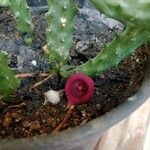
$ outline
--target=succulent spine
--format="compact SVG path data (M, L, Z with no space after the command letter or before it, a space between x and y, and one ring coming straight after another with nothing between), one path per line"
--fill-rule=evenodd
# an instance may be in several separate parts
M15 76L14 72L8 67L7 58L7 57L4 53L0 52L0 100L4 99L5 100L6 98L6 101L9 95L10 95L12 91L16 89L19 85L19 81Z
M75 0L48 0L49 11L46 14L47 21L48 25L47 30L47 44L49 52L49 59L51 62L55 62L55 65L61 66L61 64L65 64L66 63L68 58L69 58L69 50L72 44L73 38L73 32L74 20L76 13L76 4Z
M81 72L90 76L92 76L97 75L110 68L118 65L119 62L130 55L134 53L135 49L145 43L150 41L150 28L149 24L150 20L150 1L144 0L143 1L139 0L134 0L130 1L130 0L123 1L119 0L120 1L112 0L91 0L98 10L101 11L111 17L121 21L126 25L126 29L117 37L110 43L104 47L101 51L95 58L90 60L86 63L82 65L75 67L69 67L65 66L61 68L60 73L63 77L67 77L71 74L77 72Z

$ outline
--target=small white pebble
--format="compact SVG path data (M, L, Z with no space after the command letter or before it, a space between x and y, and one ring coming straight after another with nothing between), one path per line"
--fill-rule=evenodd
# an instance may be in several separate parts
M101 78L105 78L105 75L103 74L100 75Z
M49 102L55 105L59 103L60 99L60 95L58 91L51 90L47 91L45 94L44 92L45 100L43 105L44 105L48 104L46 103Z
M97 104L96 107L100 107L100 104Z
M139 57L138 59L137 57L136 62L139 63L140 61Z
M36 60L32 60L32 65L36 66L37 64Z
M130 97L127 99L130 101L132 101L136 100L137 97L135 96Z

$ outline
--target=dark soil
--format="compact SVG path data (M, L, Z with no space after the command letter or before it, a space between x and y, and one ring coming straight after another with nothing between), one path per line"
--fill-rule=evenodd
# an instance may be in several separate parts
M57 90L62 90L64 87L65 81L58 76L53 76L43 84L36 88L31 90L32 85L44 78L38 77L22 79L20 88L14 93L11 102L0 102L0 138L7 138L11 139L16 138L31 137L37 135L46 135L51 133L58 125L63 118L66 112L65 109L67 105L67 99L64 93L61 97L61 101L57 105L53 105L49 103L47 105L43 105L44 99L43 93L50 89ZM92 99L89 103L82 105L76 106L71 116L68 121L65 125L63 129L74 127L78 125L84 124L93 119L111 110L116 107L135 93L141 86L144 75L144 68L147 57L147 55L144 50L145 48L144 46L136 50L135 55L121 62L118 68L113 69L106 72L98 77L93 78L95 82L95 88L94 95ZM8 10L1 10L0 15L0 34L10 37L15 38L17 34L14 21ZM35 39L31 49L38 51L42 56L43 54L42 47L46 44L45 35L45 26L38 15L34 17L36 26L35 35ZM79 54L75 48L71 48L71 53L76 54L72 56L72 64L77 65L87 60L88 58L86 54ZM24 37L29 35L19 35L20 41L17 38L16 40L20 45L24 45ZM89 52L97 54L98 50L98 46L91 45L91 49L89 49ZM12 56L10 64L11 67L15 67L15 60Z

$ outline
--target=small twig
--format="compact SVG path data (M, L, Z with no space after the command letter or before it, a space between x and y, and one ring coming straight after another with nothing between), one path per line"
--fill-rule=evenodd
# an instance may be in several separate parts
M89 119L90 118L85 118L87 119L84 119L80 125L82 125L86 124Z
M66 114L62 122L55 128L53 132L54 134L58 132L62 129L69 118L70 117L75 106L73 105L69 107L69 109Z
M50 78L54 75L53 73L51 74L44 79L34 84L32 88L35 88L44 83Z
M21 40L22 38L19 33L18 31L15 35L15 36L17 40Z
M24 102L23 103L16 105L10 106L7 108L21 108L26 106L26 103Z
M21 73L23 74L18 74L14 76L17 78L23 78L34 77L38 76L42 77L46 77L50 75L47 73Z
M49 51L47 47L47 43L44 47L43 45L43 51L47 54L49 54Z
M36 73L22 73L24 74L18 74L14 76L17 78L22 78L35 77Z

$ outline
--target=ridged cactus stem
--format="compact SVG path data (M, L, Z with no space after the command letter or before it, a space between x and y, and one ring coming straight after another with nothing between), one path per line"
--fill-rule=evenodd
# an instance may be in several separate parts
M8 1L10 2L9 8L10 6L10 8L14 14L14 18L16 19L16 23L19 31L25 33L29 33L33 31L33 25L31 15L28 7L27 4L26 0L12 0Z
M46 14L47 24L48 22L47 33L47 44L49 52L49 61L54 63L54 66L59 68L59 66L61 66L66 63L69 57L69 50L72 45L73 39L73 35L74 19L77 11L76 6L76 1L74 0L47 0L49 8L49 10Z
M103 13L112 18L116 19L120 21L127 26L131 26L140 27L150 31L150 24L149 26L150 18L150 0L90 0L99 11Z
M74 68L64 67L60 70L60 75L61 73L62 77L66 78L71 74L75 73L76 72L81 72L87 75L91 76L98 75L108 69L112 67L116 67L119 63L120 61L124 59L130 55L134 53L135 49L142 45L144 43L150 41L150 35L149 31L147 31L140 29L128 28L118 36L109 44L104 47L101 51L95 58L90 60L86 63L82 65L78 66Z
M90 76L93 76L98 75L104 71L113 67L117 66L120 61L124 59L130 55L134 53L135 49L144 43L149 42L150 40L150 28L149 24L150 20L150 1L148 0L95 0L91 0L91 1L100 12L102 12L108 16L113 18L119 20L126 25L126 30L123 32L118 36L109 44L104 47L101 51L95 58L90 60L86 63L82 65L75 67L65 67L61 68L60 73L63 77L67 77L71 74L75 72L81 72L86 74Z
M16 90L19 85L19 81L15 76L14 72L11 70L12 69L8 67L7 58L7 57L4 53L0 52L0 100L8 100L9 95L10 95L13 90Z
M3 7L8 7L9 5L9 0L0 0L0 6Z

